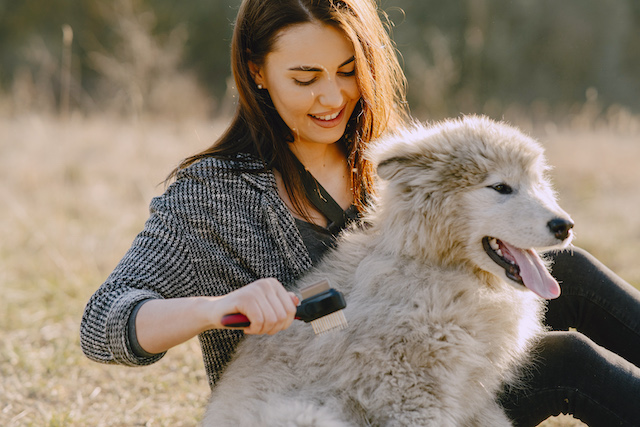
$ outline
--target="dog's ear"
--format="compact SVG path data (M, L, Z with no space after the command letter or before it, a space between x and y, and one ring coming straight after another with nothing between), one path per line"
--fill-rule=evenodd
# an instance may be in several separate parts
M392 157L387 159L382 160L377 166L377 173L379 177L385 180L390 180L399 172L409 164L409 159L402 157Z

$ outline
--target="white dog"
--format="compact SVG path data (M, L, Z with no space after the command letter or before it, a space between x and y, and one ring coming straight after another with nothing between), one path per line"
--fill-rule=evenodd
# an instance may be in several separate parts
M417 125L383 140L371 151L381 181L379 198L365 220L370 226L345 232L336 250L300 282L301 287L325 278L344 294L348 305L344 312L350 326L316 337L309 326L301 322L274 336L246 337L213 393L203 424L210 426L501 426L511 425L495 400L502 383L514 383L523 366L530 362L529 348L541 331L542 298L556 298L561 290L534 249L568 245L572 237L572 220L558 205L546 175L548 168L540 145L514 128L479 116L447 121L429 128Z

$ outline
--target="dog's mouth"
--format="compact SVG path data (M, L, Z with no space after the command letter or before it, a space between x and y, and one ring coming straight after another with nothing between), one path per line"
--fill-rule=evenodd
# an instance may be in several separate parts
M560 288L557 282L550 274L539 255L532 249L521 249L499 239L487 236L482 239L483 248L488 255L494 262L505 270L506 277L518 284L525 286L532 291L543 298L548 299L552 299L557 298L560 294Z

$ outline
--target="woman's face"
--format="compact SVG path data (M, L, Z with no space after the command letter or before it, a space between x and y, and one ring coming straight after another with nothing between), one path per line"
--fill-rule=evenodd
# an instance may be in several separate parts
M341 31L331 26L315 23L305 23L292 26L280 31L276 37L273 51L266 55L263 67L251 66L255 82L261 85L269 94L277 111L294 135L294 144L331 144L340 139L345 131L346 125L360 97L355 75L354 47Z

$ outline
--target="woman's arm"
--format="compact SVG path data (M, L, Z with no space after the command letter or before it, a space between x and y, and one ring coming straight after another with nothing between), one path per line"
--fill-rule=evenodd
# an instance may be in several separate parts
M137 366L148 365L159 360L167 349L205 331L206 337L203 355L209 375L215 375L225 362L240 338L238 331L208 331L219 326L222 315L239 312L250 318L251 324L246 333L273 333L289 325L280 316L273 320L267 313L254 292L251 298L241 297L246 292L239 289L255 289L251 282L272 283L276 280L255 280L259 277L276 277L280 280L291 280L298 274L290 270L290 261L275 242L279 242L279 224L274 224L263 215L265 194L261 190L211 161L201 162L168 188L165 194L152 200L149 218L125 255L114 270L87 303L80 328L81 347L88 358L99 362Z
M259 280L221 297L196 297L148 300L140 307L135 320L135 327L138 343L146 352L154 354L163 352L207 330L224 328L221 324L221 320L224 315L234 313L245 314L252 324L243 331L248 334L274 334L289 327L294 319L298 298L292 292L287 292L279 281L272 278Z

